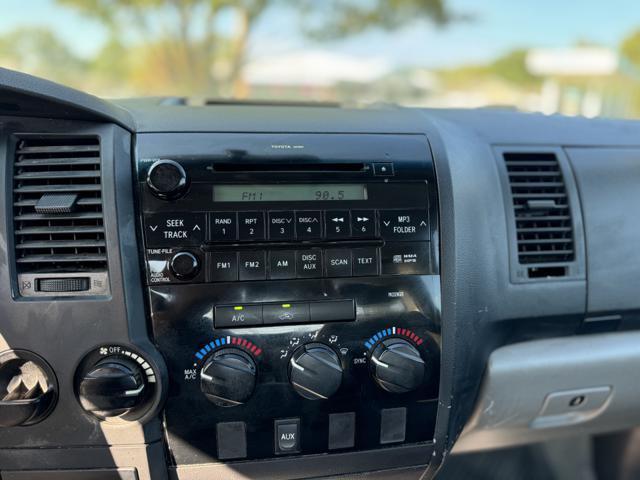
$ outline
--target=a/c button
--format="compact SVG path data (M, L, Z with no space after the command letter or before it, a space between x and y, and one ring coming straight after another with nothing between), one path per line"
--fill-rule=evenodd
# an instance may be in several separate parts
M232 306L215 306L215 328L233 328L260 325L263 325L262 306L260 305L236 305Z

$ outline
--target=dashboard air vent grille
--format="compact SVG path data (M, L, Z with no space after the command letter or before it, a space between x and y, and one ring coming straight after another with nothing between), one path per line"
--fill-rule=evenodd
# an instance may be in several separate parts
M552 153L519 153L505 153L504 158L508 175L515 217L519 264L528 264L566 263L574 260L574 241L571 212L563 175L557 157Z
M95 137L26 136L18 139L16 148L13 174L13 203L16 261L18 273L57 273L106 271L107 265L101 191L100 148L99 140Z

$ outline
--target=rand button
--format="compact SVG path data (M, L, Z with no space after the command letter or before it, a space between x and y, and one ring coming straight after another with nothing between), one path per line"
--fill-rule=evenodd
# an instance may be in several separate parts
M235 241L237 238L237 217L235 212L211 212L209 215L209 223L210 239L214 242L226 242Z

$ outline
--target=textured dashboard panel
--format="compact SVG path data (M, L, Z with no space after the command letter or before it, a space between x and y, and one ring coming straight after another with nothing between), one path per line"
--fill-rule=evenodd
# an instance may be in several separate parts
M612 312L620 312L640 309L640 149L622 149L600 148L595 149L571 148L567 151L575 173L583 207L587 246L587 266L589 279L587 301L587 310L590 315Z

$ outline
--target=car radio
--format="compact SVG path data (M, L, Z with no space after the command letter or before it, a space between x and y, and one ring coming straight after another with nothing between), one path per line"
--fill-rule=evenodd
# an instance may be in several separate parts
M427 444L432 441L437 407L440 353L440 302L438 202L435 174L428 141L423 135L237 134L174 133L161 136L141 135L137 147L137 169L146 276L154 339L168 363L171 385L165 409L168 448L176 465L372 449L409 444Z

